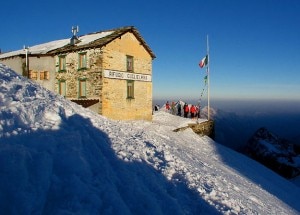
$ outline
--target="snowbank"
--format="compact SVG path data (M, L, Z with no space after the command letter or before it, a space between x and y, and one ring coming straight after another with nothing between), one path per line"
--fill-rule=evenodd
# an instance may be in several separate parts
M113 121L98 115L67 100L18 75L14 72L0 64L0 183L0 214L199 214L298 214L300 210L300 189L266 168L242 155L216 143L207 137L201 138L189 129L183 132L172 132L173 128L181 126L185 123L185 119L162 112L155 113L153 122L132 121L128 122Z

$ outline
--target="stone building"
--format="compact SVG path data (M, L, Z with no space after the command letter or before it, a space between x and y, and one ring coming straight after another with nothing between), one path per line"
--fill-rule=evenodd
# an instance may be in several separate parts
M72 38L54 41L34 46L17 51L0 54L0 62L9 66L14 70L27 77L36 81L50 90L58 93L70 100L77 103L111 119L122 120L152 120L152 60L156 57L135 27L130 26L106 31L97 32L77 37L75 32Z

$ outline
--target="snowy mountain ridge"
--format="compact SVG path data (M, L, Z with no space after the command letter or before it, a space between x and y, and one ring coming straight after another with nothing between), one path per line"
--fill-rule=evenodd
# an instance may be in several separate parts
M207 137L200 137L189 129L182 132L171 132L177 127L189 123L190 120L159 111L153 115L153 122L133 121L122 122L110 120L67 100L18 75L5 66L0 65L0 196L0 214L300 214L300 189L293 184L254 161L215 142Z
M271 132L266 128L262 128L258 129L255 133L249 140L246 147L246 154L283 176L287 178L293 178L300 175L300 151L298 146L293 144L287 140L280 138L276 135Z

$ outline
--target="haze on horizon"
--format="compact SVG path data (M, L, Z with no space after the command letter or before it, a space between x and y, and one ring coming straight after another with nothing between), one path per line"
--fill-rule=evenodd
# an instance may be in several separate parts
M287 114L300 115L300 100L296 100L286 99L287 100L279 99L237 99L211 99L210 104L211 108L228 112L233 112L240 115L259 114L269 115L276 114L283 115ZM171 98L159 99L153 98L153 105L157 104L161 106L164 105L167 101L172 102L172 101L177 102L179 99L190 104L199 104L199 99L183 98L179 98L173 97ZM207 106L207 98L203 98L201 101L201 107Z

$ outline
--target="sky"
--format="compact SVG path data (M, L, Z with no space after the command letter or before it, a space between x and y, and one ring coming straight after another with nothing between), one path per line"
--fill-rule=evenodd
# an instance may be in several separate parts
M300 191L299 176L291 182L253 160L214 141L206 136L200 137L190 129L173 133L174 129L183 127L190 123L196 123L191 119L172 115L163 108L153 114L153 122L143 121L114 121L80 106L44 88L40 85L25 78L0 64L0 210L1 214L151 214L175 215L180 214L300 214ZM294 165L299 166L300 159L293 157ZM269 147L266 140L266 148L274 150L274 146ZM200 118L199 123L207 120Z
M219 99L236 101L256 99L262 101L270 100L293 101L300 102L300 27L300 2L296 0L217 0L205 1L201 0L181 1L157 0L140 2L136 0L93 1L60 1L56 0L45 2L29 0L25 1L10 0L1 3L0 20L5 20L0 22L0 47L3 52L21 49L24 45L31 46L49 41L71 37L71 27L78 24L80 31L78 35L125 26L135 26L156 55L153 64L153 99L171 100L207 99L207 90L201 98L201 91L206 88L204 84L205 69L199 67L198 63L207 54L207 35L209 40L210 99Z

